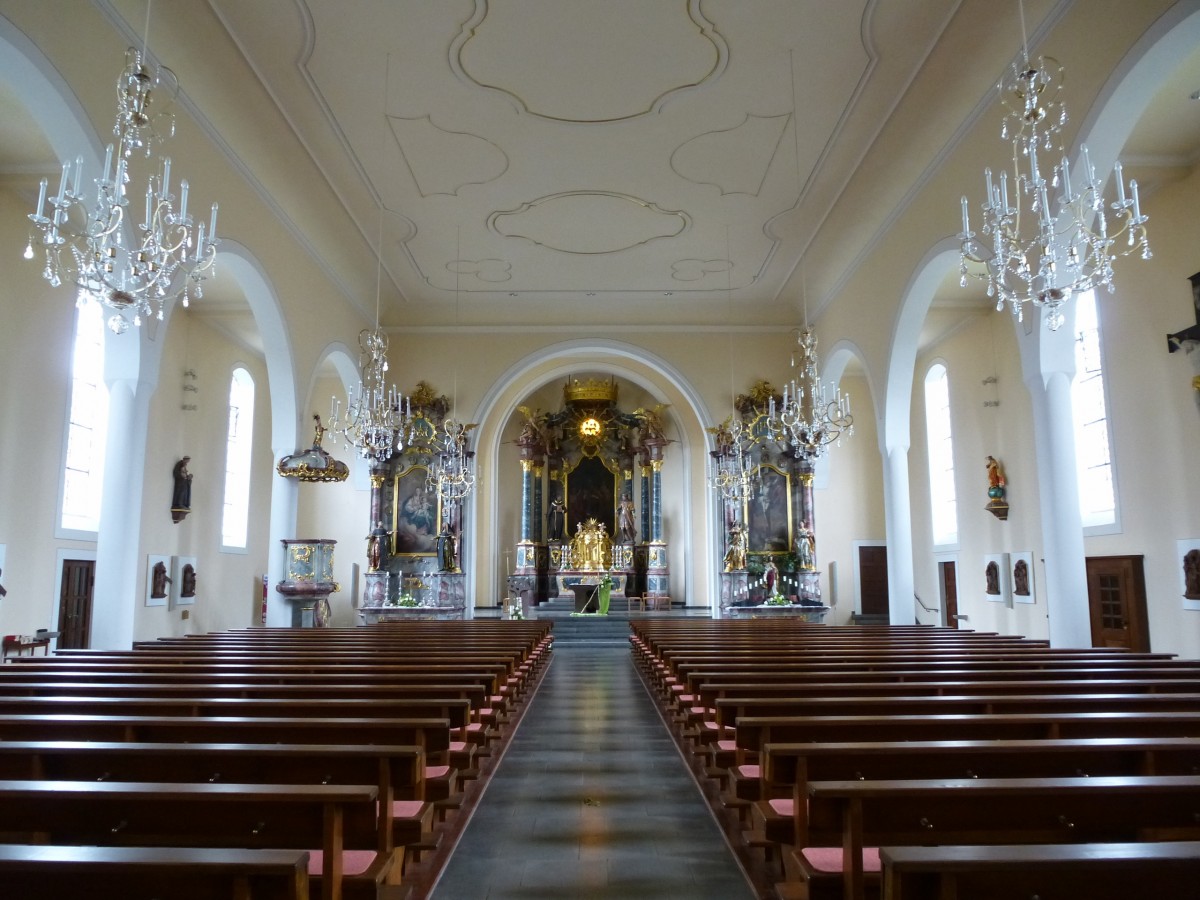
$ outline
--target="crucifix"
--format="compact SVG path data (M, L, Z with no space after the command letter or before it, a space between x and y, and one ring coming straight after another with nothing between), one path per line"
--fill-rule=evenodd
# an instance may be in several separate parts
M1195 352L1200 346L1200 271L1189 278L1192 288L1194 311L1196 318L1196 324L1188 327L1179 332L1167 335L1169 353L1173 353L1182 348L1188 354ZM1197 405L1200 406L1200 353L1194 360L1194 367L1197 372L1192 381Z

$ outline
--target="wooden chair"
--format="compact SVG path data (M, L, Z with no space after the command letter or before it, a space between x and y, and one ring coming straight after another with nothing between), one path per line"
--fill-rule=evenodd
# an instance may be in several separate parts
M656 596L647 596L646 600L648 608L658 610L671 611L671 598L667 595L658 595Z
M640 611L645 612L647 608L647 597L643 594L641 595L636 594L627 596L629 612L633 612L636 604Z

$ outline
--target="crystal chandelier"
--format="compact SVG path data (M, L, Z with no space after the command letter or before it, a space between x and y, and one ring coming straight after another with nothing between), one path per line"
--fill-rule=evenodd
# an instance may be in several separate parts
M427 481L429 488L437 492L443 503L462 500L474 490L476 476L472 470L473 452L468 449L467 433L475 427L474 423L465 425L450 417L443 424L443 435L434 442L437 449L432 461Z
M755 456L756 443L750 431L744 428L738 417L732 416L710 431L715 435L716 450L710 451L708 479L711 487L725 500L739 508L751 495L756 484L758 468Z
M154 145L175 133L172 106L179 84L169 68L147 66L145 52L131 48L117 83L118 107L114 130L117 141L106 148L105 164L90 205L83 184L83 158L63 163L57 191L50 197L48 179L41 179L36 210L28 216L38 232L37 243L44 253L43 277L55 288L67 280L76 286L81 303L90 295L114 312L107 324L118 335L150 315L161 321L164 306L181 295L185 308L191 297L202 297L201 282L212 272L216 256L217 203L212 205L207 227L188 213L188 180L180 180L178 197L172 193L170 157L162 157L157 173L148 176L142 221L134 225L134 212L142 201L129 195L129 164L136 151L150 160ZM23 254L26 259L35 258L32 234Z
M1113 291L1113 260L1139 250L1143 260L1151 257L1136 181L1131 179L1127 193L1120 162L1114 168L1118 196L1107 208L1085 145L1081 146L1082 170L1072 173L1057 138L1068 118L1060 99L1064 71L1055 59L1042 56L1031 64L1026 46L1021 61L998 86L1005 113L1000 138L1013 141L1012 171L1001 171L998 185L990 168L984 170L985 183L981 235L971 231L968 198L961 198L962 215L960 283L965 288L969 275L987 282L987 296L995 299L997 311L1007 303L1019 321L1025 302L1047 308L1046 325L1056 331L1065 320L1060 309L1072 296L1103 286Z
M853 432L853 418L850 412L849 398L837 390L835 399L829 399L819 377L816 335L806 326L797 332L797 341L800 352L799 372L785 385L781 402L777 404L774 395L769 400L766 428L769 439L789 444L796 459L813 460L822 455L829 444L840 441L843 435L849 437ZM798 366L794 355L791 362L794 371Z
M361 382L350 390L344 415L340 409L340 403L334 399L327 429L338 435L363 458L377 464L384 462L403 448L411 420L411 400L386 383L388 340L377 322L373 329L365 329L359 334Z

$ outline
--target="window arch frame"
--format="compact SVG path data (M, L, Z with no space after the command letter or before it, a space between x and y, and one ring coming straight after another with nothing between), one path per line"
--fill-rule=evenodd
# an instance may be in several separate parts
M257 403L257 382L247 365L236 362L230 369L226 411L226 435L222 481L223 486L220 525L220 553L245 554L249 552L249 520L254 440L254 420ZM249 397L249 432L242 437L231 436L234 426L234 392L238 389L239 373L244 375L245 383L240 387ZM226 520L230 514L231 496L239 500L236 506L241 543L227 540L232 536ZM231 468L231 461L241 466L237 469ZM235 449L240 458L233 459Z
M109 398L105 372L107 333L103 309L94 298L81 294L75 306L73 335L70 345L71 363L63 428L61 459L58 473L59 489L55 534L60 539L94 542L98 540L104 492L104 474L107 445ZM94 507L94 519L68 512L68 484L70 471L84 471L70 465L83 452L93 464L86 471L90 500ZM81 329L86 317L91 319L89 344L98 345L98 353L91 379L84 382L96 392L90 399L76 404L76 396L81 380L77 365L80 360L81 338L88 337ZM90 432L90 452L72 446L74 437L80 433L72 426L87 427ZM77 422L75 418L76 411L94 413L90 423Z
M958 502L953 425L953 417L950 389L949 367L943 359L938 358L929 363L922 380L922 396L925 420L926 456L929 485L930 523L932 546L938 552L957 550L960 544L960 530L957 512ZM938 380L944 384L944 436L938 438L948 445L948 451L941 455L947 458L949 465L935 473L935 445L934 420L929 400L931 377L939 368L942 374ZM939 532L939 509L950 509L953 520L953 532ZM938 486L948 484L951 490L951 497L939 496Z

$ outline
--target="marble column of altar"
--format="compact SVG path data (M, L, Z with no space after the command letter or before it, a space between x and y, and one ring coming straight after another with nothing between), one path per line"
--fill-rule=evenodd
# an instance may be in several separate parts
M362 607L382 606L391 595L392 574L389 568L390 556L390 533L383 527L383 490L388 473L387 466L373 465L370 471L370 511L371 531L368 537L368 569L364 577L364 588L360 603Z
M517 557L515 574L536 574L536 546L533 535L534 505L534 461L531 454L526 456L528 448L522 447L522 478L520 537L517 546Z
M646 549L647 553L646 578L645 593L650 596L670 596L670 588L667 551L667 545L663 538L662 505L662 467L664 450L667 442L662 438L645 440L644 444L651 468L650 489L650 519L649 538Z
M794 489L796 493L794 508L798 511L793 550L798 560L797 571L797 599L802 602L813 603L821 602L820 576L816 566L815 521L813 490L814 462L806 457L796 461L796 472L793 478Z

